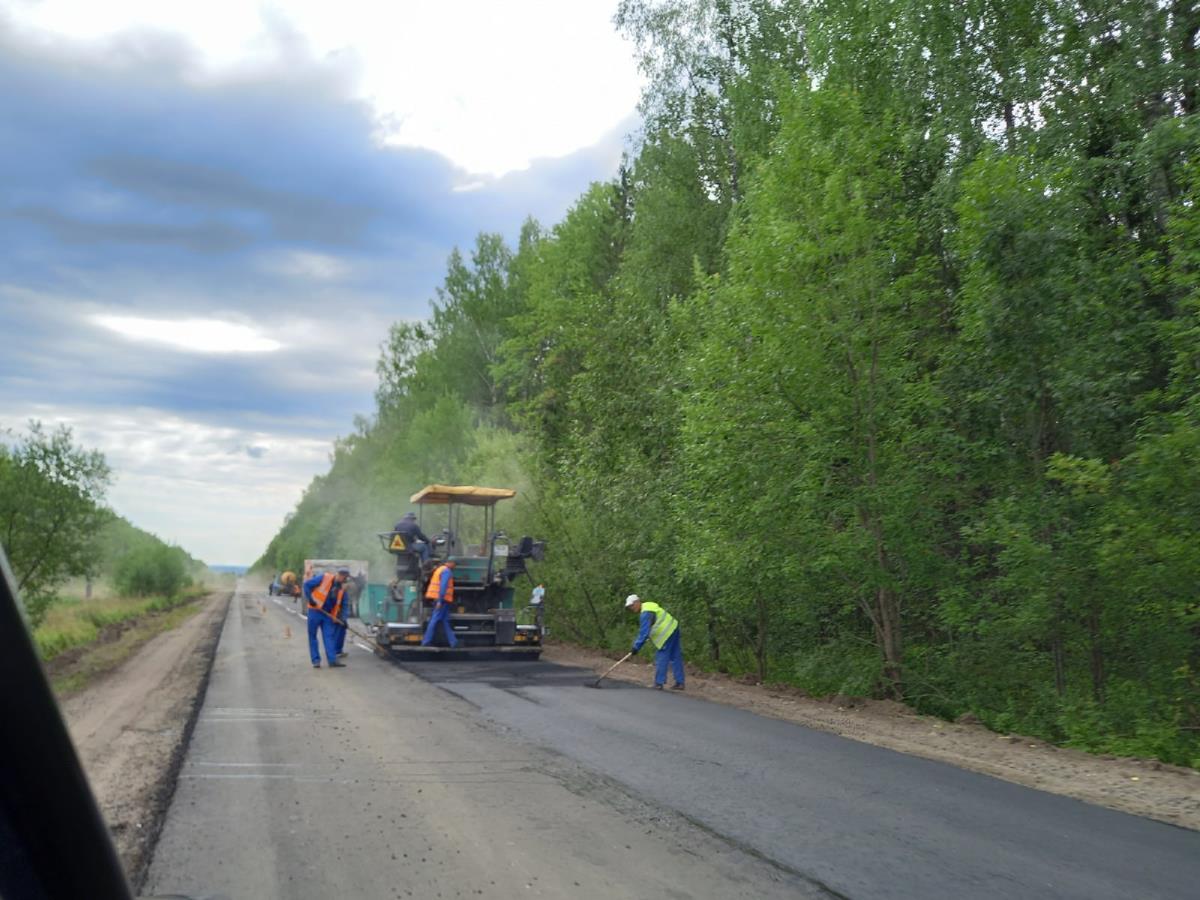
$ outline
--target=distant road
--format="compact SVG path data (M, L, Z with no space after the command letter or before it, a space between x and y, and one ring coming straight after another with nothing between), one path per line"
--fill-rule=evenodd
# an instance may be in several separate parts
M582 686L594 674L549 664L482 663L398 666L356 649L346 670L309 668L302 618L264 597L239 594L229 612L204 706L150 871L145 893L227 894L232 897L613 897L1088 898L1177 898L1196 895L1200 879L1200 834L1093 806L694 698L622 685L591 691Z

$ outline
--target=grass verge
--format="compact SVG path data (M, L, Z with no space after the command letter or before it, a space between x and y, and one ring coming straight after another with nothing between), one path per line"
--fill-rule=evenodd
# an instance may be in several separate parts
M207 591L201 586L168 598L121 598L58 604L33 636L47 666L53 690L61 699L77 693L97 678L115 669L154 636L177 627L200 610Z
M89 600L68 599L59 601L50 607L44 620L34 632L34 640L42 660L48 662L67 650L95 642L104 628L137 619L153 613L164 612L190 602L206 593L206 588L196 585L170 597L111 597Z

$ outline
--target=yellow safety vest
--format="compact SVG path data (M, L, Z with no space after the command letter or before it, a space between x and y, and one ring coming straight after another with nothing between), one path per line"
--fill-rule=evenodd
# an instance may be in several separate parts
M661 649L669 638L679 627L676 619L655 602L641 601L641 612L650 612L655 614L655 620L650 632L650 638L657 649Z

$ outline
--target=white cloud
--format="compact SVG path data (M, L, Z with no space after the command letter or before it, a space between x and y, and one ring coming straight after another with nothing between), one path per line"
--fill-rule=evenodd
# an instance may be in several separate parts
M269 257L265 261L264 266L268 271L288 277L304 280L333 281L344 279L352 272L352 266L346 261L330 255L308 251L291 251Z
M617 35L611 21L617 0L575 0L550 4L536 0L456 0L379 3L374 0L280 0L266 9L242 0L207 0L205 4L165 3L160 0L47 0L33 5L1 1L14 23L37 32L82 41L110 40L135 27L181 34L197 46L206 76L216 77L303 52L357 71L359 95L373 106L379 117L379 138L386 143L427 148L440 153L471 173L497 175L527 167L533 159L558 157L594 143L635 109L641 85L630 46Z
M96 315L91 318L95 323L132 340L162 344L189 352L210 354L275 352L283 347L279 341L260 335L255 329L245 325L213 319L158 319L128 316Z
M328 469L332 433L315 433L310 422L264 422L256 429L218 426L153 409L130 408L119 413L51 405L22 405L18 410L0 406L0 420L21 432L27 419L38 419L48 426L69 425L77 444L103 452L116 477L107 497L110 507L136 525L182 547L208 563L248 564L261 554L313 476Z

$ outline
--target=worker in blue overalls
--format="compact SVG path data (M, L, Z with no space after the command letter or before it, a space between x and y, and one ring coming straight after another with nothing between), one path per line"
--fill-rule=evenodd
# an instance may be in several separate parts
M365 578L361 571L355 576L347 579L341 588L342 593L339 599L341 606L340 623L335 623L336 633L336 650L338 659L349 655L344 649L348 628L347 620L353 615L357 615L356 611L361 593L366 583ZM340 568L337 573L349 575L349 568Z
M665 685L668 667L672 670L674 681L673 690L684 690L685 676L679 622L658 604L642 600L634 593L626 598L625 607L639 615L640 625L638 634L630 652L636 654L649 638L656 648L655 659L655 688L661 690Z
M324 572L305 581L302 586L303 593L307 601L307 626L310 654L314 668L320 668L320 657L316 632L321 631L328 666L333 667L342 667L346 665L338 660L338 630L341 619L342 605L345 594L345 583L350 574L348 569L342 568L335 573Z
M424 597L435 602L434 610L420 646L430 646L439 622L443 627L447 642L451 648L457 647L458 643L450 623L450 614L454 599L454 584L453 573L456 563L452 556L434 570Z
M348 655L344 648L348 628L345 620L350 615L350 607L347 586L350 582L348 580L339 585L335 585L335 589L338 593L337 604L339 611L333 623L335 650L338 660ZM349 569L339 569L338 574L349 574Z

